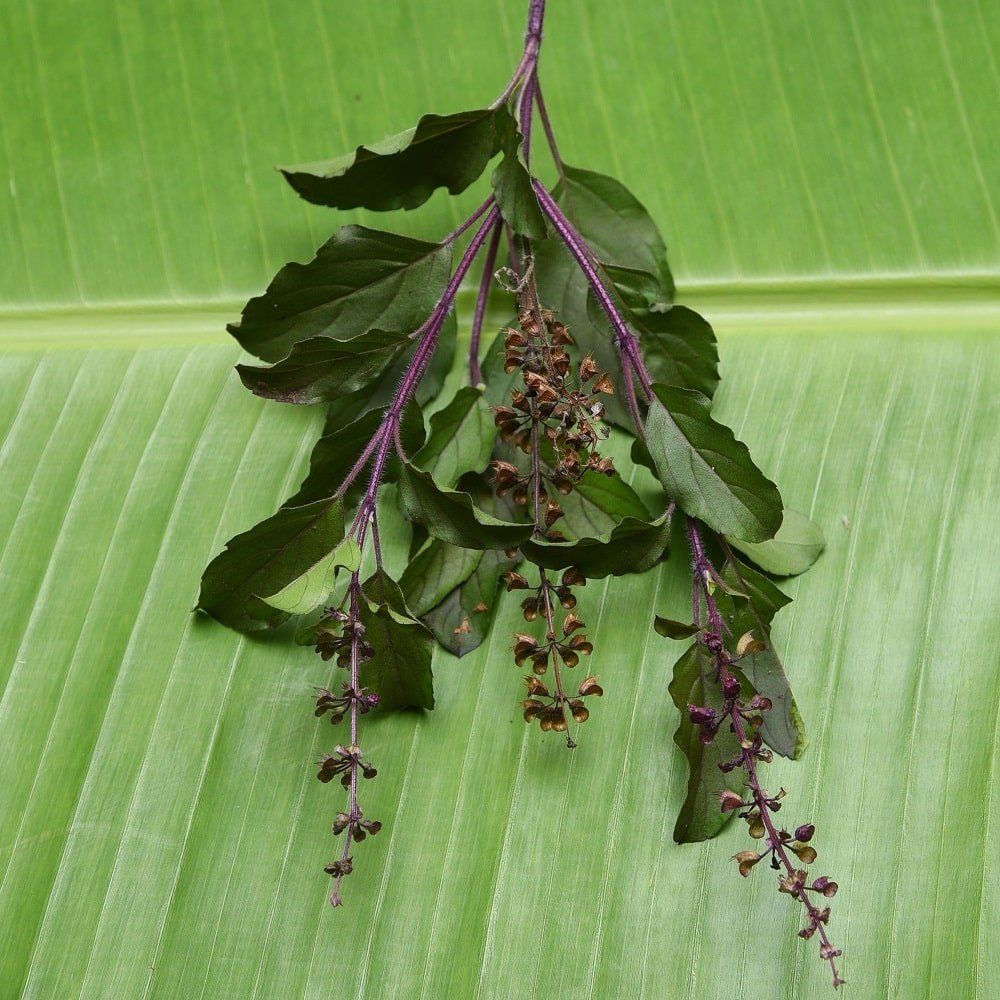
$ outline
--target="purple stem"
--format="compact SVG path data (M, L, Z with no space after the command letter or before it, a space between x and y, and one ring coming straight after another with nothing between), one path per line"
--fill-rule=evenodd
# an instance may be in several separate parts
M397 437L397 431L403 411L416 389L436 349L438 337L461 284L490 233L500 218L499 208L493 206L468 246L440 300L428 320L422 325L423 337L379 430L366 448L366 459L374 450L373 442L378 441L373 470L366 492L352 526L351 532L361 531L374 510L376 497L390 450ZM338 492L342 494L351 483L349 478ZM356 478L363 465L351 471Z
M373 511L371 523L373 548L375 555L377 568L380 572L383 568L383 560L382 551L377 519L377 512Z
M489 107L496 108L504 104L514 91L526 72L532 69L537 60L542 38L542 26L545 10L546 0L531 0L529 11L529 17L522 56L510 80L502 92Z
M535 97L537 90L537 72L534 65L528 73L520 101L519 119L521 132L523 136L523 156L526 167L530 164L532 122Z
M773 820L770 799L761 782L753 751L747 748L753 745L739 710L731 710L729 716L734 734L741 747L741 766L745 773L752 797L767 833L766 850L772 850L789 877L793 876L797 870L790 858L782 838ZM717 604L707 582L708 577L717 578L718 574L706 554L694 519L688 517L687 530L692 550L695 573L694 612L696 625L700 625L699 589L703 591L711 629L720 640L723 634L722 619ZM803 886L796 896L805 908L824 948L820 955L830 964L835 989L842 983L836 962L838 955L830 940L818 908L807 895L807 889ZM723 652L715 655L715 661L719 671L719 683L722 684L730 673L728 657Z
M366 465L372 454L380 442L386 428L383 424L369 442L359 458L336 491L335 497L342 499L348 489Z
M453 241L462 235L476 223L493 205L495 200L492 194L478 209L454 230L440 241L443 244Z
M533 52L526 48L523 53L519 62L509 82L499 96L494 100L490 106L491 110L501 106L508 100L518 84L521 80L526 69L534 60L537 53Z
M358 800L358 763L352 763L350 771L349 800L349 812L350 822L345 832L341 858L342 865L350 856L353 829L362 816ZM350 661L350 686L354 692L360 691L360 664L359 635L356 630L352 635ZM350 603L352 620L357 621L360 614L359 594L361 590L359 573L355 572L352 576L349 588ZM358 748L360 705L355 697L351 702L350 718L351 748ZM339 873L335 880L330 899L331 905L341 906L340 890L344 875Z
M546 0L531 0L529 11L529 18L525 41L526 46L530 46L533 41L536 47L540 47L542 36L542 29L546 5Z
M627 405L639 440L645 440L645 424L639 409L634 384L632 367L625 364L624 369L625 392Z
M592 261L589 248L581 235L577 232L541 182L535 179L533 183L540 205L587 279L594 293L615 329L615 342L624 365L630 365L637 375L647 398L652 396L652 379L643 361L637 340L616 308Z
M410 368L403 380L387 417L394 414L397 421L420 380L436 346L437 337L465 277L474 261L500 217L499 209L494 205L489 212L485 220L474 236L459 263L428 324L429 328L415 355Z
M494 225L486 256L475 308L471 333L469 362L470 382L474 387L482 382L482 372L479 360L480 339L495 269L499 245L502 232L502 223L500 219Z
M542 90L536 79L535 101L551 153L560 177L565 184L565 167L560 154L553 129L544 100Z

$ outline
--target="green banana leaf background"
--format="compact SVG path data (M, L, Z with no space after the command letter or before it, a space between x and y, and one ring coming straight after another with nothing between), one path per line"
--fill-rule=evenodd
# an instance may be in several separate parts
M666 683L680 647L651 633L652 614L686 615L685 549L658 570L584 591L604 696L573 753L522 724L509 645L517 605L504 604L489 642L462 660L435 654L436 711L390 716L369 727L368 749L380 772L366 803L387 829L361 849L343 910L330 910L324 874L339 795L316 782L311 764L336 736L311 716L311 695L333 672L282 636L250 640L191 614L203 566L228 537L258 521L294 490L322 417L253 399L231 370L240 353L223 328L286 260L305 258L336 226L352 220L433 239L452 228L483 188L388 217L306 207L271 167L334 155L412 124L420 114L483 106L503 87L520 51L525 4L492 0L163 0L8 0L0 5L0 163L0 996L40 998L813 998L829 994L828 970L796 935L800 913L763 870L743 882L727 858L747 843L735 826L707 844L676 846L670 836L686 779ZM996 106L1000 8L983 0L551 1L540 73L568 162L618 175L645 203L667 236L681 299L702 309L719 331L724 377L717 406L794 506L822 524L829 547L813 570L785 587L795 600L775 628L812 742L799 763L776 762L768 780L788 787L790 816L817 823L818 871L841 883L831 926L852 997L1000 997L997 760L1000 648L998 531L1000 255Z

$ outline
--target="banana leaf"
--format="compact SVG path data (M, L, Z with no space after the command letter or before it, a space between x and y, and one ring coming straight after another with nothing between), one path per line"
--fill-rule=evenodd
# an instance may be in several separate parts
M272 512L299 484L323 417L253 399L231 369L242 356L223 329L287 259L307 259L336 225L355 220L434 240L481 191L388 218L305 207L269 167L323 158L435 112L491 100L519 51L523 15L518 4L403 0L390 4L43 1L0 8L3 184L0 199L0 787L0 994L4 997L645 997L824 996L828 972L796 934L798 913L763 871L744 884L727 859L746 844L735 826L710 843L677 847L670 836L686 779L666 683L681 646L652 634L653 613L684 619L689 598L682 557L642 576L592 582L582 593L604 695L573 753L522 724L508 642L519 620L515 601L504 602L488 642L460 660L435 652L435 711L393 715L371 724L367 748L380 771L367 803L387 829L368 844L342 910L329 909L323 871L338 802L310 765L336 738L311 712L311 696L334 672L282 634L246 639L192 614L202 568L227 538ZM1000 621L996 615L1000 376L995 142L991 141L998 21L985 4L552 2L541 72L569 161L621 176L667 232L681 299L701 309L719 332L723 372L717 410L781 485L786 502L821 524L829 546L814 570L786 583L794 602L774 627L812 742L800 762L776 761L770 780L789 789L789 811L816 824L821 867L841 882L833 925L854 996L997 997L1000 977L991 948L1000 928L996 778Z

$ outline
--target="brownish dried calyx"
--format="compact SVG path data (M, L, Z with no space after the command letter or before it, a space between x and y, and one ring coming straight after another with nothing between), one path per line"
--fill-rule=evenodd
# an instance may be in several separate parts
M607 435L601 423L605 411L600 395L614 393L610 378L600 370L590 353L575 365L568 350L574 343L568 329L551 311L541 308L528 281L518 318L518 327L504 331L504 367L508 374L520 370L522 384L512 389L507 405L497 406L494 412L500 438L515 450L513 460L495 459L491 464L492 482L499 497L510 495L515 504L527 508L534 525L533 537L543 542L563 542L567 537L558 527L566 515L561 497L570 495L588 472L609 476L617 475L612 459L601 456L598 445ZM585 585L587 577L576 567L567 568L556 581L540 566L536 586L523 573L511 571L504 575L507 590L529 591L520 606L527 623L543 622L545 634L516 633L513 657L518 668L529 664L532 672L526 679L528 694L522 705L526 722L538 720L541 730L565 733L568 747L577 745L568 731L571 721L581 725L590 715L583 699L604 694L595 677L588 677L575 693L565 682L563 670L576 668L582 655L591 655L593 647L583 630L586 622L574 612L578 601L572 589ZM556 606L569 613L557 624Z

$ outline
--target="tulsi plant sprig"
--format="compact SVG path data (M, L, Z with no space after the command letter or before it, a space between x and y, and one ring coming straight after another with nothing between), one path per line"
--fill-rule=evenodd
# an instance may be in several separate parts
M332 827L342 842L326 870L333 880L332 904L339 905L356 846L382 828L362 807L362 784L377 775L361 744L370 717L404 707L434 708L431 664L434 641L459 657L483 643L503 591L517 592L526 625L513 639L513 663L525 670L522 715L574 748L603 688L581 658L615 664L585 633L583 589L591 579L645 572L666 558L674 514L683 515L692 555L692 622L655 618L655 629L667 638L694 640L675 665L669 691L682 716L674 739L689 761L689 784L673 836L680 843L712 838L734 814L743 817L760 848L735 855L742 876L766 859L780 875L778 887L803 905L803 939L817 935L836 987L842 982L827 928L836 882L806 873L816 856L810 822L789 833L775 819L785 793L765 790L758 768L775 754L796 758L804 745L801 720L771 636L771 621L788 599L770 579L805 571L823 550L822 532L806 518L784 508L777 487L756 467L746 446L711 413L719 372L715 334L699 314L676 303L664 240L640 202L616 179L566 164L559 152L538 76L546 0L531 0L523 55L499 97L485 109L421 118L414 129L331 161L282 170L303 199L338 209L415 209L441 187L459 195L495 160L490 194L462 224L436 244L350 224L337 230L307 264L287 264L229 329L244 349L267 364L237 366L251 392L283 403L326 406L327 423L300 489L271 517L230 541L204 572L199 608L230 627L249 632L298 620L297 640L336 666L340 679L318 693L314 712L349 732L319 763L319 780L339 779L348 796ZM390 482L413 533L408 564L397 581L387 572L378 521L396 511L382 496ZM477 262L480 270L462 386L446 380L456 343L455 300ZM535 118L544 132L558 181L551 191L535 171ZM512 319L482 351L490 299L507 298ZM611 433L632 437L627 480L606 452ZM635 472L658 484L658 509L652 512L628 482Z

